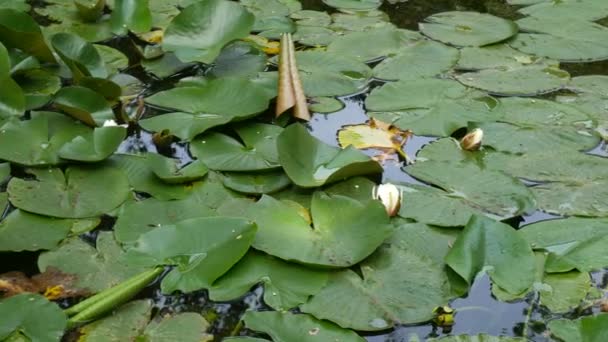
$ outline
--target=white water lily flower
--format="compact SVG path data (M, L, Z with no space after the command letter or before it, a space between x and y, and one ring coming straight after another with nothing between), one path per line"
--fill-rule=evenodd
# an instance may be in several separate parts
M467 134L461 139L460 144L462 149L465 150L472 151L477 150L480 148L483 137L483 132L481 129L477 128Z
M401 199L401 191L394 185L390 183L386 183L374 187L373 194L373 198L380 200L385 207L387 212L390 217L395 216L398 212L400 207Z
M103 124L103 127L109 127L118 126L118 124L113 120L105 120Z

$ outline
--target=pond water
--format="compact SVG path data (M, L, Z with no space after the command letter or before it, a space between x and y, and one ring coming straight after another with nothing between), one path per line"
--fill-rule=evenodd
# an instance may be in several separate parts
M451 301L450 306L456 310L455 323L450 329L438 327L431 323L422 325L400 326L388 332L366 334L366 339L371 342L395 341L404 342L416 335L422 339L453 334L468 334L487 333L493 335L524 336L534 341L546 341L544 321L549 317L554 318L559 317L538 306L538 298L532 295L514 302L500 302L492 296L489 277L483 275L476 278L467 296ZM261 287L257 287L241 300L227 303L216 303L209 300L205 291L169 296L161 294L158 284L153 284L140 294L138 298L152 298L157 309L162 313L189 311L201 312L212 325L212 333L219 337L237 334L257 336L246 329L240 330L239 320L244 311L251 308L264 308ZM391 22L402 28L417 30L420 21L432 14L452 10L490 13L503 18L516 19L521 17L514 6L510 6L503 0L408 0L394 4L386 2L380 9L389 15ZM345 104L343 110L329 114L314 114L308 126L313 135L329 145L338 146L337 133L343 126L365 123L370 119L366 114L364 103L367 96L373 88L381 86L383 82L372 82L369 88L359 93L338 98ZM194 159L189 153L187 144L172 142L162 150L158 150L151 133L136 127L130 127L129 135L117 151L121 153L151 151L178 158L184 165ZM35 267L38 253L21 252L17 253L0 253L0 259L9 261L0 263L0 273L17 269L31 275L38 271ZM566 63L561 66L573 76L592 74L608 75L608 61L588 63ZM402 171L404 161L397 161L384 164L383 182L423 184ZM145 93L152 93L170 87L179 77L161 81L150 77L140 68L134 68L127 72L147 81ZM404 151L414 161L419 150L438 138L422 136L412 136L408 141ZM516 228L536 222L561 217L537 211L533 214L513 219L508 222ZM302 0L303 8L330 12L336 11L319 0ZM593 272L593 281L597 287L605 287L608 282L608 271ZM607 144L603 143L587 153L608 158ZM593 307L577 313L568 313L564 317L572 318L597 312L597 308ZM131 48L117 39L109 43L125 52ZM152 117L157 113L151 108L144 108L142 118ZM98 230L82 237L93 244ZM197 70L186 70L185 74L196 74ZM110 220L105 224L108 230L114 223ZM135 99L132 104L133 111L137 105ZM367 151L371 156L375 151Z

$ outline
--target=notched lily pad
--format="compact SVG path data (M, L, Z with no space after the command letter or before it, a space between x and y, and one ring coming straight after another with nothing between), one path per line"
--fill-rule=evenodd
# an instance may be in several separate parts
M223 177L223 183L225 187L235 191L247 194L270 194L281 190L292 184L291 181L283 171L273 171L275 172L255 173L239 173L237 172L225 173Z
M115 152L126 136L126 128L117 126L115 127L97 127L89 134L76 137L62 146L59 152L59 156L64 159L88 162L97 162L105 159Z
M151 170L155 173L155 175L167 183L172 184L187 183L201 178L207 174L208 170L207 166L199 160L198 161L194 161L182 167L179 166L179 161L175 159L162 156L159 154L151 153L146 156Z
M0 315L5 318L0 329L0 339L5 340L60 341L67 325L67 318L58 305L49 301L41 295L35 294L21 294L4 300L0 301Z

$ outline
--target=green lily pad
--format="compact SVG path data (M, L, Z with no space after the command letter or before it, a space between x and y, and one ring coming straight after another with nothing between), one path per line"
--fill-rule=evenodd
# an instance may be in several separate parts
M36 176L36 180L26 180L18 178L12 178L8 185L9 199L14 206L23 210L39 214L63 218L83 218L97 216L110 212L124 202L130 194L127 177L121 170L109 167L97 167L93 168L72 166L63 171L59 169L31 169L27 171Z
M168 225L154 229L140 236L128 253L128 258L131 263L148 266L155 265L173 265L177 266L162 279L161 286L163 293L170 293L177 290L184 292L190 292L211 287L214 281L225 273L244 256L256 235L256 224L242 218L226 217L208 217L184 220L172 225Z
M586 75L572 78L568 88L578 93L584 93L598 95L604 97L608 97L608 76L604 75Z
M386 80L400 80L407 79L414 80L420 78L436 76L451 69L459 59L459 50L433 41L421 40L403 48L395 55L384 60L374 68L374 77Z
M4 9L0 8L0 40L5 46L17 48L34 56L41 61L55 63L55 59L52 52L47 45L41 31L40 27L33 18L26 13L12 9Z
M168 129L170 134L174 135L183 140L193 140L198 134L202 133L211 128L225 124L235 119L231 115L211 114L201 113L197 114L177 112L164 114L142 120L137 123L143 128L150 131L159 132Z
M425 35L435 40L457 46L484 46L503 41L517 34L518 30L518 26L514 22L488 14L483 13L458 11L438 13L426 18L424 23L419 23L419 29Z
M26 1L28 0L0 0L0 9L13 9L21 11L26 12L30 10L30 6Z
M476 70L508 68L514 68L531 65L550 62L541 58L521 52L512 48L506 44L496 44L483 47L465 47L460 50L460 58L455 69L464 70Z
M224 186L235 191L247 194L270 194L281 190L289 186L292 183L285 173L281 171L274 171L276 172L260 173L241 173L233 172L224 174L223 181Z
M20 340L25 341L60 341L67 325L67 319L65 315L58 305L49 301L39 294L34 294L24 293L0 301L0 314L4 318L0 328L0 339L7 341L11 340L14 341Z
M21 116L24 112L26 108L26 99L22 89L19 86L10 76L0 76L0 119L13 116Z
M53 249L75 229L80 233L91 230L99 224L100 220L96 218L80 220L70 219L60 219L32 214L18 209L13 211L5 218L0 223L0 251L34 251L46 249L47 250Z
M34 109L42 106L51 100L51 96L61 88L61 81L59 77L50 72L40 69L28 69L14 72L12 76L23 92L26 102L26 109Z
M196 342L211 341L213 336L206 333L210 325L200 314L192 312L183 312L151 322L146 328L143 335L146 341L155 342L171 342L177 339L186 342Z
M545 274L543 281L544 286L539 290L540 294L540 303L545 306L553 313L565 313L579 306L587 296L592 287L591 276L587 273L579 272L573 271L573 272L550 274Z
M544 17L540 18L534 17L528 17L516 21L521 29L532 33L521 33L510 43L511 47L526 53L567 62L574 62L600 60L608 58L608 28L598 24L578 19L570 18L566 20L560 18Z
M590 21L595 21L608 16L608 8L604 2L596 0L585 0L581 1L573 0L562 0L558 2L548 1L536 1L537 3L531 5L520 9L518 12L527 16L540 17L554 17L566 21L570 19L582 19Z
M105 121L114 119L114 114L110 105L102 95L88 88L76 86L65 87L58 91L53 100L53 105L66 113L90 126L101 126Z
M608 338L608 329L606 328L608 323L608 314L599 314L594 316L583 317L576 320L561 319L553 320L548 323L548 328L552 336L559 338L561 340L571 342L583 342L587 341L592 342L599 342Z
M327 51L334 54L351 57L363 62L367 62L396 53L409 42L418 40L422 37L416 32L389 27L385 27L361 32L350 32L333 40L327 47Z
M295 12L290 15L291 18L297 20L297 25L301 26L326 27L329 26L332 20L331 16L326 12L322 11L308 10L302 10Z
M300 2L296 0L242 0L241 3L245 8L255 16L255 21L251 30L255 32L259 32L259 35L265 37L272 39L280 39L281 33L292 33L294 29L293 21L287 17L291 14L301 10L302 6Z
M98 127L88 134L75 137L73 140L64 144L59 151L59 156L64 159L74 160L88 162L97 162L105 159L114 153L126 136L126 128L117 126L115 127Z
M247 311L243 318L246 327L252 330L263 332L271 336L273 341L278 342L289 342L293 341L310 342L323 340L324 341L357 342L363 342L366 340L359 336L354 332L349 330L343 329L332 323L318 320L309 315L275 312L255 312Z
M603 219L568 218L564 219L544 221L528 225L517 232L536 250L541 250L549 252L549 257L545 266L546 272L566 272L576 268L582 272L587 272L605 267L608 263L608 258L603 251L608 240L608 221Z
M341 326L366 331L377 331L389 329L393 325L425 322L433 317L433 309L438 306L445 305L450 298L457 296L445 270L444 257L449 250L449 245L456 237L457 231L437 229L421 224L410 224L398 221L397 229L391 238L370 257L360 265L360 274L348 269L333 273L327 285L307 303L301 306L301 311L313 314L317 318L331 321Z
M49 267L54 267L65 273L75 275L77 280L76 285L80 288L96 293L114 286L142 272L142 268L128 264L125 253L119 244L114 240L112 232L100 232L97 238L96 249L78 237L74 237L66 241L57 249L40 254L37 265L42 273Z
M546 128L551 127L559 130L563 126L572 126L582 130L591 126L590 119L590 115L574 106L553 101L533 98L525 98L512 97L501 99L501 107L498 109L502 114L498 121L510 123L522 127Z
M534 282L536 266L535 258L528 241L507 225L481 216L473 216L454 243L446 257L446 264L470 285L477 274L488 267L486 271L494 284L509 293L516 294L523 292L530 288ZM474 255L469 252L473 250L480 251Z
M119 85L108 79L91 77L85 77L80 80L79 85L80 86L87 88L101 95L108 101L112 102L118 100L122 93L122 89Z
M128 67L128 60L127 56L120 51L105 45L97 44L92 44L97 51L104 63L108 75L114 75L120 70L124 69Z
M286 311L306 302L310 296L319 292L326 284L328 277L328 272L311 269L299 265L287 263L279 259L258 252L250 251L246 256L221 278L217 280L209 290L210 299L217 301L226 301L236 299L246 294L255 284L262 283L264 287L264 302L271 307L280 311Z
M173 75L181 71L194 65L193 63L185 63L181 61L172 53L164 53L161 57L148 59L143 59L141 62L142 67L149 73L153 74L156 78L165 78Z
M280 167L276 143L277 136L284 130L281 127L267 124L249 124L235 129L242 141L242 143L232 137L218 133L210 133L192 142L190 146L192 154L199 159L212 170L227 171L251 171L275 169Z
M308 100L309 104L308 108L311 112L327 114L339 111L345 107L345 104L341 101L335 98L331 97L313 97Z
M323 0L324 3L332 7L337 8L341 10L359 11L363 11L372 10L378 8L382 4L382 0Z
M98 20L103 14L104 9L106 1L104 0L75 0L74 3L82 20L89 22L94 22Z
M372 253L392 232L386 212L380 202L370 200L363 203L351 198L339 195L328 195L317 191L313 196L311 206L311 213L314 230L306 219L301 216L298 209L285 203L265 195L247 211L247 216L256 222L259 228L253 247L284 260L307 264L331 267L346 267L356 264ZM339 221L333 213L341 212ZM296 249L292 248L294 243L301 247Z
M304 45L314 47L322 46L326 46L330 44L333 40L340 36L334 31L328 28L323 27L305 26L298 26L296 31L293 35L293 40L298 43Z
M147 160L153 172L161 179L165 182L171 184L188 183L203 177L207 174L208 170L207 166L200 161L194 161L183 167L178 166L179 160L162 156L159 154L151 153L147 155Z
M553 183L541 184L534 187L532 189L538 202L539 209L549 213L567 216L576 216L603 217L608 216L608 207L605 203L604 199L608 197L608 181L602 180L579 184L575 183Z
M445 190L452 196L463 199L473 207L482 208L492 214L504 217L511 217L531 212L536 208L536 202L531 191L516 179L495 171L485 170L471 163L463 162L458 163L432 160L430 161L419 162L405 168L406 172L412 176L423 181L437 186Z
M174 52L178 58L184 62L192 62L197 61L205 63L210 63L214 61L225 44L233 40L246 37L254 24L254 16L238 3L224 0L210 0L202 2L196 2L186 7L174 18L165 31L162 46L165 51Z
M345 179L353 176L378 173L382 172L381 166L363 153L351 146L344 149L330 146L311 136L303 125L293 124L286 128L277 139L277 144L280 163L291 180L297 185L303 187L315 187Z
M51 40L53 48L72 72L72 76L77 83L82 77L89 76L104 78L108 76L105 64L98 51L94 46L77 35L69 33L60 33L53 35Z
M114 0L112 12L110 20L110 24L113 32L119 34L124 34L130 31L137 33L149 31L152 26L152 17L148 2L148 0L143 1L131 0Z
M70 118L61 114L50 112L32 112L30 120L21 121L17 119L11 120L0 126L0 158L15 163L28 166L34 166L55 165L60 163L58 152L63 145L78 136L87 134L91 129L76 122ZM20 140L23 143L17 144L13 143Z
M101 342L110 339L114 339L118 340L122 339L135 340L142 334L150 318L152 310L152 303L148 300L136 300L128 303L119 307L109 316L93 322L84 326L80 329L82 340L93 342Z
M526 340L525 338L502 336L492 336L485 334L479 334L477 335L468 335L446 336L438 338L432 338L425 340L428 342L525 342Z
M94 22L90 22L83 18L75 5L73 0L48 0L45 7L36 7L35 10L37 14L45 16L54 21L52 24L44 27L44 32L46 36L58 33L70 32L79 36L90 42L101 41L111 38L113 36L109 22L108 17L103 17Z
M262 72L266 67L267 58L265 53L258 49L252 44L240 41L236 41L224 47L207 74L217 78L228 77L255 76L258 72Z
M9 180L11 176L11 167L10 163L0 163L0 184L2 184Z
M331 13L332 22L329 26L332 30L339 31L365 31L380 28L384 28L395 27L391 22L390 24L389 16L385 13L381 11L363 11L365 12L342 13Z

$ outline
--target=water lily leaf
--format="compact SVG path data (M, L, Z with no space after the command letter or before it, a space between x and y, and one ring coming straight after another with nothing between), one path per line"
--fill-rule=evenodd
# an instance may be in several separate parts
M31 120L10 120L0 127L0 158L15 163L28 166L39 166L60 164L60 160L58 154L59 149L66 143L70 141L77 136L86 134L90 129L66 116L61 114L50 112L31 112ZM20 140L23 143L17 144L13 143Z
M0 339L7 341L13 338L32 341L60 341L67 325L67 319L60 307L56 304L49 301L41 295L28 293L14 296L0 301L0 314L4 318L0 327Z
M165 182L172 184L187 183L202 178L209 171L205 164L200 161L194 161L185 166L181 167L179 165L179 160L162 156L163 155L151 153L147 155L147 160L153 172L161 179Z
M11 168L10 163L0 163L0 184L2 184L6 182L11 176Z
M146 32L150 30L152 26L152 18L149 6L149 0L114 0L114 4L110 20L110 24L114 33L123 34L129 31L137 33Z
M98 20L103 14L105 8L106 2L105 0L75 0L74 3L78 12L78 13L83 20L89 22L94 22Z
M608 28L598 24L584 20L571 18L567 19L547 17L528 17L516 21L521 29L532 33L521 33L509 44L514 48L523 52L567 62L574 62L600 60L608 58Z
M210 0L202 2L196 2L183 9L172 21L165 31L163 42L163 49L170 52L174 52L179 59L185 62L192 62L197 61L209 64L215 60L224 45L233 40L246 37L254 24L254 16L250 13L240 4L224 0Z
M308 108L311 112L327 114L339 111L345 107L345 104L341 101L335 98L331 97L313 97L308 100L309 104Z
M367 124L342 126L344 127L338 131L338 141L341 147L344 148L351 145L358 149L365 149L370 148L385 149L391 151L401 151L403 145L412 133L408 131L400 131L397 127L372 119Z
M26 109L32 109L40 107L44 105L50 101L52 95L61 88L61 81L59 77L50 72L40 69L28 69L26 70L19 70L13 73L12 77L19 86L25 95ZM16 94L20 93L16 90Z
M429 342L525 342L526 340L525 338L502 336L492 336L485 334L479 334L477 335L468 335L446 336L438 338L430 338L425 341Z
M133 301L121 306L109 316L93 322L80 328L81 337L83 341L92 342L99 342L106 341L110 339L121 340L119 339L136 340L142 334L150 318L152 310L152 303L148 300Z
M485 268L493 283L509 293L517 294L525 291L531 287L534 281L536 266L535 258L528 241L509 226L500 222L480 216L472 216L461 234L456 240L446 257L446 264L467 282L471 284L476 275ZM472 255L471 251L478 251ZM512 265L517 265L516 269Z
M323 27L305 26L298 26L296 31L293 35L293 40L298 43L304 45L313 47L322 46L327 46L335 39L340 36L334 31L328 28Z
M78 237L74 237L66 241L57 249L40 254L38 261L38 266L41 272L53 267L67 274L75 275L77 279L77 286L82 289L86 289L94 293L102 291L116 285L133 276L142 272L142 268L127 264L126 255L118 243L114 240L112 232L100 232L97 238L96 249Z
M563 319L559 319L553 320L548 323L548 328L552 336L556 337L564 341L581 342L585 341L594 342L598 342L602 341L608 337L608 329L606 329L608 321L608 314L597 314L599 315L583 317L575 320Z
M323 0L323 2L329 6L337 8L343 10L359 11L363 11L372 10L378 8L382 4L382 0Z
M299 124L293 124L286 128L277 138L277 144L280 163L291 180L297 185L303 187L315 187L359 175L379 173L383 170L378 163L359 151L352 147L341 149L323 143L309 134L305 127Z
M13 9L8 9L0 8L0 40L5 46L17 48L34 56L42 61L55 63L55 59L52 52L47 45L41 31L40 27L33 18L26 13Z
M236 41L224 47L218 56L213 65L208 72L209 75L219 78L226 77L256 76L258 72L264 71L266 67L267 58L265 53L257 48L252 44L241 41Z
M412 176L425 182L433 184L446 191L452 196L463 199L470 205L477 208L482 208L492 214L504 217L511 217L530 212L536 208L536 202L531 191L516 179L496 171L485 170L471 163L463 162L458 163L433 160L429 161L419 162L405 168L406 172Z
M22 89L19 86L10 76L0 76L0 119L12 116L21 116L24 112L26 108L26 99Z
M563 0L558 2L546 1L536 1L536 4L522 8L517 11L527 16L541 17L554 17L566 21L570 19L582 19L590 21L595 21L608 16L608 7L602 1L594 0L585 0L581 1L573 0Z
M83 76L90 76L104 78L108 76L105 64L98 51L94 46L75 34L67 33L60 33L53 35L51 41L54 49L68 67L72 73L73 78L77 83Z
M416 32L389 27L385 27L361 32L350 32L333 40L327 47L327 51L337 55L354 58L363 62L369 62L398 52L407 43L421 38L421 36Z
M242 141L242 143L235 139L226 135L215 133L210 133L192 142L190 146L192 154L201 160L212 170L227 171L247 171L266 170L279 168L278 155L276 144L276 138L283 130L281 127L267 124L250 124L245 126L241 126L235 129Z
M536 128L553 127L558 129L562 126L571 126L576 127L582 130L589 127L590 115L574 106L553 101L533 98L525 98L511 97L502 99L500 108L498 109L502 114L499 120L503 122L511 123L523 127L532 127Z
M80 220L70 219L60 219L32 214L18 209L13 211L5 218L0 223L0 251L35 251L45 249L49 250L54 248L74 230L77 230L79 233L91 230L99 224L100 220L97 218Z
M390 21L389 16L385 13L381 11L363 11L365 12L341 13L332 13L331 15L332 23L328 26L333 30L338 31L365 31L380 28L384 28L395 27Z
M53 105L75 118L90 126L101 126L105 121L114 119L114 114L110 105L102 95L88 88L77 86L71 86L63 88L57 92L53 101Z
M36 176L36 180L26 180L18 178L12 178L7 189L11 203L18 208L38 214L66 218L83 218L97 216L110 212L124 202L129 195L128 182L127 178L121 170L109 167L97 167L93 168L74 166L70 166L64 171L57 169L31 169L27 171Z
M103 17L96 21L92 22L86 21L80 14L73 0L49 0L44 7L37 7L34 9L37 14L47 17L53 21L53 23L43 28L45 35L50 35L58 33L70 32L79 36L90 42L106 40L112 37L112 34L108 18Z
M300 26L304 26L325 27L329 26L332 20L331 16L326 12L322 11L308 10L301 10L296 12L295 12L290 15L291 18L297 20L297 24Z
M280 311L288 310L306 302L310 296L316 294L326 284L328 277L328 272L306 268L307 267L287 263L279 259L257 252L251 251L227 273L215 282L209 290L210 299L217 301L234 300L246 294L255 284L262 283L264 287L264 302L271 307Z
M196 342L213 341L213 336L206 333L210 325L200 314L192 312L184 312L175 315L151 322L146 328L144 332L144 337L146 341L155 342L171 342L177 340L187 342Z
M567 219L551 220L527 225L517 233L529 242L537 250L543 250L550 253L545 268L546 272L566 272L576 268L582 272L587 272L605 267L608 263L608 258L603 251L608 241L608 221L602 219L568 218Z
M0 0L0 9L13 9L21 11L26 12L30 10L30 6L26 1L28 0Z
M103 160L110 156L119 146L126 136L126 128L117 126L113 127L98 127L88 134L75 137L73 140L64 144L59 151L59 156L65 159L89 162L95 162Z
M596 181L583 183L553 183L541 184L532 188L538 203L539 209L549 213L567 216L577 216L600 217L608 216L608 208L604 203L604 199L608 194L607 186L608 182L607 180Z
M158 93L146 98L146 103L156 106L174 109L174 110L197 114L204 113L208 114L229 115L233 118L246 118L263 111L267 109L269 104L269 100L276 96L276 92L271 95L254 81L246 78L222 78L213 80L202 86L194 87L179 87ZM226 99L237 99L238 97L239 101L226 101Z
M247 216L256 222L259 228L253 247L260 250L288 261L295 261L300 263L332 267L346 267L356 264L373 252L392 231L386 211L380 202L369 200L363 203L348 197L337 195L328 195L317 191L313 196L311 206L311 211L314 228L299 214L298 210L269 196L265 195L254 205L249 208ZM334 213L339 210L342 214L338 221ZM298 244L301 248L296 249L289 247L294 243Z
M485 46L505 40L517 34L518 30L518 25L509 20L483 13L459 11L438 13L426 18L424 23L419 23L419 29L425 35L435 40L457 46Z
M101 95L108 101L113 102L117 100L122 94L122 90L120 86L112 81L108 79L91 77L84 77L79 81L79 86L87 88Z
M257 331L263 332L271 336L273 341L278 342L300 341L305 342L319 341L362 342L366 340L359 336L354 332L349 330L343 329L332 323L315 319L311 315L274 312L257 312L247 311L244 316L243 319L247 328Z
M208 217L184 220L172 225L168 225L154 229L140 236L128 253L129 262L142 265L173 265L177 266L162 279L161 286L163 293L170 293L177 290L184 292L190 292L203 288L209 288L215 280L225 273L240 259L245 255L256 234L256 227L254 223L241 218L225 217Z
M97 44L93 44L93 45L104 62L106 70L108 75L114 75L120 70L124 69L128 67L128 60L127 56L120 51L105 45Z
M586 75L572 78L568 88L578 93L586 93L598 95L603 97L608 96L608 76L602 75Z
M432 77L450 70L459 59L459 53L457 49L432 41L422 40L402 48L397 54L386 59L374 67L374 77L386 80L392 80L415 79L427 77Z
M544 274L543 283L547 287L541 287L540 291L540 303L548 308L552 313L565 313L579 306L586 297L592 287L590 273L586 273L573 271L573 272L550 274Z
M479 47L465 47L460 50L460 57L455 69L464 70L482 70L487 69L514 68L526 65L536 64L545 62L546 63L551 62L538 57L521 52L512 48L506 44L494 44L489 46Z
M238 341L245 342L268 342L269 340L264 339L260 338L256 338L252 337L243 336L241 337L232 337L224 338L223 341L228 342L240 342Z
M454 294L446 272L443 258L449 250L449 245L455 238L457 231L437 229L421 224L408 224L401 221L392 237L370 257L361 263L361 275L351 270L344 270L332 274L327 285L307 303L301 306L301 310L312 314L319 319L330 320L341 326L366 331L377 331L387 329L397 324L417 323L427 321L433 317L432 309L446 303Z
M194 65L193 63L185 63L181 61L172 53L164 53L160 58L143 59L141 62L142 67L149 73L153 74L156 78L165 78L173 75L185 69Z
M224 174L223 181L224 186L235 191L247 194L270 194L281 190L291 185L291 181L283 171L275 171L274 172L260 173L241 173L233 172Z
M233 120L233 117L229 115L211 114L201 113L197 114L178 112L165 114L142 120L138 122L141 127L150 131L159 132L168 129L172 135L174 135L183 140L189 141L195 138L198 134L202 133L211 128L225 124Z

